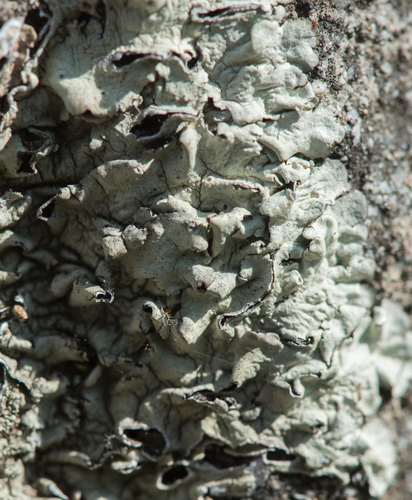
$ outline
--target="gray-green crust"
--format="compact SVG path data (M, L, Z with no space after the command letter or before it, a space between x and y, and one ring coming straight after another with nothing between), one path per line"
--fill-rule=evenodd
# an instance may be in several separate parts
M388 302L374 312L374 296L366 284L374 275L374 261L364 256L367 210L365 195L351 188L343 163L327 158L334 144L344 139L339 105L328 91L310 83L307 74L318 64L311 22L286 17L286 1L239 2L111 1L89 5L80 20L77 2L48 2L51 13L35 55L26 57L21 88L4 86L11 105L3 120L0 172L11 186L0 199L2 315L0 363L4 370L0 448L6 461L0 482L0 498L25 500L37 494L63 499L207 499L251 496L274 471L337 476L347 483L354 471L363 466L373 495L381 496L396 474L396 454L389 430L374 416L381 403L380 385L401 396L411 377L409 324L402 312ZM46 476L37 480L37 493L24 483L24 464L37 461ZM12 47L24 26L16 22L2 28L0 35ZM9 50L7 65L16 64L17 53Z

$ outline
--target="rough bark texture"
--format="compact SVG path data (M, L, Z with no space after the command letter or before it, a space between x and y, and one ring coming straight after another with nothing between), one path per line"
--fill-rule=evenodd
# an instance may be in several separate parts
M412 395L406 391L411 375L412 346L409 321L411 284L411 208L410 135L412 131L412 28L409 2L326 0L258 2L75 1L7 2L0 7L1 182L0 285L1 439L0 497L17 499L50 497L75 500L150 498L191 499L368 499L370 494L398 500L412 498L412 426Z

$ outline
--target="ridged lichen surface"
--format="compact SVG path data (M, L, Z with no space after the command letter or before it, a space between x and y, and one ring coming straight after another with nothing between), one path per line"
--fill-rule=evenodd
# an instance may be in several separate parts
M394 477L396 456L389 431L375 415L381 403L380 387L402 395L411 376L409 322L391 302L377 307L367 283L374 275L374 260L364 256L367 210L365 195L351 188L344 164L327 156L344 135L340 106L323 82L310 82L308 76L319 62L311 23L288 14L288 0L255 2L117 1L80 2L49 0L38 9L37 32L18 15L2 25L0 46L5 58L0 90L7 102L2 121L0 170L4 185L0 208L2 416L0 446L4 461L0 485L0 498L21 500L43 495L72 500L186 499L251 498L273 472L333 475L348 483L352 473L363 467L373 495L380 496ZM32 476L31 463L43 477Z

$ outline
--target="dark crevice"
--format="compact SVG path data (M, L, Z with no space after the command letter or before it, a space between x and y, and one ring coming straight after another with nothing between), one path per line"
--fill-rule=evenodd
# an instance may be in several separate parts
M2 395L2 391L5 381L5 376L6 378L5 372L6 374L6 369L4 365L2 364L0 364L0 396Z
M145 141L152 150L160 149L168 145L176 134L176 121L166 123L175 113L166 113L162 114L150 113L145 116L141 122L132 127L130 131L139 141Z
M112 58L112 62L114 66L118 69L122 68L129 65L138 60L148 56L149 55L151 54L146 53L142 53L126 51L118 59Z
M227 11L230 11L230 7L225 7L227 8L223 8L217 9L213 11L202 12L198 13L198 17L203 19L208 18L214 18L225 14L229 12Z
M42 15L40 8L36 8L29 11L25 19L25 24L32 26L38 35L47 23L48 19L45 15Z
M114 297L112 292L108 291L107 291L104 293L100 292L95 295L95 299L100 302L107 302L111 303L112 302Z
M197 391L190 396L192 398L196 398L196 396L197 396L208 402L213 403L217 398L216 394L212 391L208 390L199 390L201 391Z
M162 476L162 482L163 484L168 486L173 484L178 481L180 481L189 475L186 467L182 465L177 465L166 471Z
M22 129L19 133L23 146L29 151L35 151L42 147L44 143L44 138L43 138L37 134L32 132L27 129Z
M300 264L301 260L299 259L287 259L282 261L281 260L281 265L287 267L285 266L289 266L296 262L296 263Z
M295 11L299 17L300 18L309 18L311 12L311 8L309 4L306 0L297 0L295 7Z
M224 401L227 405L229 409L237 407L236 400L231 397L226 397L221 394L217 394L210 390L199 390L190 395L187 399L195 401L201 403L208 403L212 404L218 400Z
M324 164L325 160L325 158L313 158L312 160L315 166L320 166Z
M1 72L3 68L7 62L7 60L8 60L6 56L3 56L0 60L0 70Z
M103 31L104 32L105 25L106 21L106 7L104 1L105 0L98 0L95 9L98 18L102 25Z
M268 451L266 455L267 460L272 461L292 461L296 459L296 455L292 455L287 453L283 450L279 449L274 449L276 450Z
M253 461L253 457L237 456L230 455L224 451L224 447L220 445L214 444L208 444L205 449L205 455L202 461L209 463L215 467L219 469L223 469L228 468L245 465L249 465Z
M33 168L31 164L31 160L33 156L33 153L29 152L23 152L19 151L17 155L17 173L32 173L34 172Z
M381 383L379 386L379 393L382 399L382 407L387 404L392 400L393 396L391 389L383 386Z
M215 106L213 99L210 97L203 107L203 118L206 125L208 129L212 134L216 135L217 133L219 123L223 122L228 123L232 121L232 116L229 110L223 110Z
M204 11L196 9L193 13L193 18L201 22L213 21L215 20L219 21L219 18L224 17L228 17L233 16L241 12L256 11L261 9L260 5L252 4L247 4L245 5L239 5L231 7L226 7L220 8L213 10Z
M129 439L141 443L143 447L144 451L153 456L160 456L164 451L166 446L166 442L164 437L161 432L155 429L134 429L130 428L128 429L124 429L123 434Z
M228 495L230 496L225 495L225 496L218 495L218 496L212 494L208 494L206 498L210 499L211 500L244 500L244 497L242 498L238 496Z
M98 21L101 26L101 37L105 31L106 19L106 8L103 0L99 0L94 8L90 5L84 4L83 5L84 10L81 11L76 20L80 31L87 37L86 28L87 26L93 19Z
M79 117L86 122L89 123L95 124L96 123L100 124L107 120L107 118L103 116L95 115L89 110L87 109L86 111L82 113Z
M41 207L40 206L38 218L41 220L47 220L51 218L54 210L55 204L55 200L54 197L51 201L45 204Z
M87 338L76 336L75 335L76 346L78 350L86 354L86 359L83 360L90 363L90 364L94 366L99 362L98 357L96 351L92 345L90 343Z
M32 26L37 34L37 39L32 47L29 52L32 58L36 52L42 41L42 37L40 37L40 34L47 23L49 19L40 8L36 8L29 11L25 19L25 24Z
M142 97L143 101L141 108L146 109L153 105L154 105L155 95L155 85L157 81L157 78L155 82L150 82L146 85L143 88L140 93L141 97Z
M121 69L130 65L136 61L146 58L151 59L163 60L166 56L166 54L151 52L142 52L127 51L123 52L118 52L109 58L109 62L114 65L116 69ZM202 53L199 48L196 47L196 55L189 60L186 64L188 69L192 69L197 63L203 59ZM174 56L182 60L182 56L177 52L171 51L167 53L170 56Z
M292 192L288 194L294 196L295 196L296 188L302 183L299 181L291 181L289 182L284 184L280 187L279 191L283 191L288 190ZM277 174L279 178L279 180L285 182L285 180L282 175Z
M6 369L6 373L5 371L6 379L9 385L11 381L12 382L18 390L24 394L26 400L26 404L28 405L33 404L33 396L32 396L30 391L27 386L16 378L13 378L7 371L7 367Z
M83 34L87 34L85 32L85 28L93 17L90 13L85 12L81 12L78 18L77 19L78 26L80 30Z
M10 105L7 98L7 95L5 95L0 98L0 113L2 114L6 114L8 111L10 107Z
M87 110L81 114L81 117L86 119L86 120L94 117L94 116L90 110Z
M202 283L201 285L196 288L196 290L202 293L205 293L207 289L207 287L206 283Z
M148 115L138 124L132 127L131 131L137 139L147 138L156 136L160 131L163 125L171 115L169 112L164 114L152 114Z
M201 52L200 48L196 46L196 56L195 56L188 61L187 64L188 69L193 69L203 58L202 52Z
M295 338L294 340L290 339L285 339L281 338L282 343L289 346L294 347L306 347L312 345L314 341L314 337L310 336L306 338L308 339L300 338Z
M228 387L223 389L220 392L219 390L219 394L231 393L235 390L236 390L239 384L236 382L235 382L229 386Z

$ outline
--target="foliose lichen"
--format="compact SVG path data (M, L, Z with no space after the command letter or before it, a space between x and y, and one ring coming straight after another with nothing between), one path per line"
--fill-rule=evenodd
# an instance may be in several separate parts
M0 448L5 459L0 485L1 498L27 498L39 495L78 499L201 499L225 497L251 497L273 472L296 472L314 476L334 475L348 483L351 473L362 467L368 478L372 495L380 496L396 474L396 454L390 432L375 415L381 403L380 386L402 396L412 375L412 338L407 317L390 302L377 307L367 283L374 275L374 260L364 257L367 209L365 195L351 188L343 163L328 158L332 146L344 138L339 106L327 89L309 82L308 74L318 64L311 22L286 16L288 0L253 2L130 1L46 2L38 12L42 27L38 33L21 18L10 19L0 30L1 49L6 60L0 82L9 106L3 117L0 168L6 183L0 206L0 243L2 408ZM45 476L35 480L36 494L24 478L24 465L35 462Z

